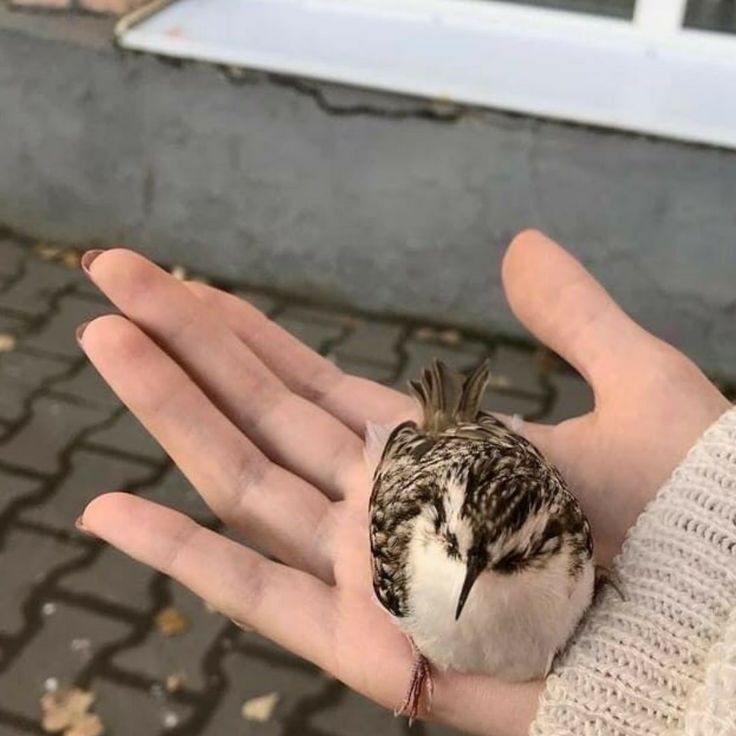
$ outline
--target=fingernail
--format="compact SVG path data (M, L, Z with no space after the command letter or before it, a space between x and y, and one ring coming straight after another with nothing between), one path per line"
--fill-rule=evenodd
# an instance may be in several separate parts
M102 249L93 249L85 252L81 259L81 264L82 268L87 275L91 275L89 270L92 263L100 254L104 252Z
M86 528L83 522L83 517L79 516L75 521L75 526L78 531L83 534L90 537L96 537L96 535Z
M90 321L86 321L78 326L75 331L76 340L81 346L82 338L83 334Z

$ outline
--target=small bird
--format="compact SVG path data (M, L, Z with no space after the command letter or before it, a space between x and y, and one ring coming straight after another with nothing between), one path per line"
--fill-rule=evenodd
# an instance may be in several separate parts
M435 360L418 381L409 382L424 411L421 424L408 420L391 429L369 424L366 437L366 457L376 463L369 509L373 586L378 600L408 636L416 657L406 698L396 712L416 719L425 687L431 708L432 684L430 664L444 670L488 674L513 682L546 676L557 653L563 649L593 599L596 578L590 525L561 475L528 440L479 407L490 375L485 361L467 379Z

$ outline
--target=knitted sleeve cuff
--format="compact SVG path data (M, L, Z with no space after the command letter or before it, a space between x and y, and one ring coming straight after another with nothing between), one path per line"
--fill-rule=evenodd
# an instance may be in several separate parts
M649 736L677 734L719 736L736 735L736 409L731 409L707 430L639 518L628 535L616 564L626 599L607 589L598 604L591 610L569 650L548 679L531 736Z

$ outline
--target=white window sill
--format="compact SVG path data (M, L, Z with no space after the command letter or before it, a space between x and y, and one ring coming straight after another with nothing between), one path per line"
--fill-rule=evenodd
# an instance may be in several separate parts
M637 22L484 0L179 0L137 23L121 22L117 36L123 48L314 78L435 99L489 107L736 148L736 36L676 28L678 17L647 14L652 7L663 7L662 0L639 2Z

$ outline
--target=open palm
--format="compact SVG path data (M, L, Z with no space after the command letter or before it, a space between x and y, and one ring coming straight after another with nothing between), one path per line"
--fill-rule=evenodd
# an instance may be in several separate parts
M179 282L134 252L116 249L86 259L89 276L124 314L99 317L83 329L79 342L103 377L156 438L229 528L280 563L200 526L182 514L128 494L110 493L95 499L83 513L84 527L132 556L177 579L223 612L322 667L350 686L389 708L402 701L412 661L409 645L374 599L371 583L367 535L367 506L370 484L363 460L362 437L366 420L388 424L416 413L414 403L401 393L347 374L307 348L242 300L206 286ZM593 387L597 406L591 414L551 427L525 424L523 430L561 468L589 515L602 563L608 562L620 547L625 531L703 430L729 405L690 361L631 322L584 269L560 248L538 233L523 233L511 245L504 261L503 278L512 309L535 335L577 367ZM523 735L534 717L541 682L511 685L486 677L447 673L437 676L432 716L468 732Z

